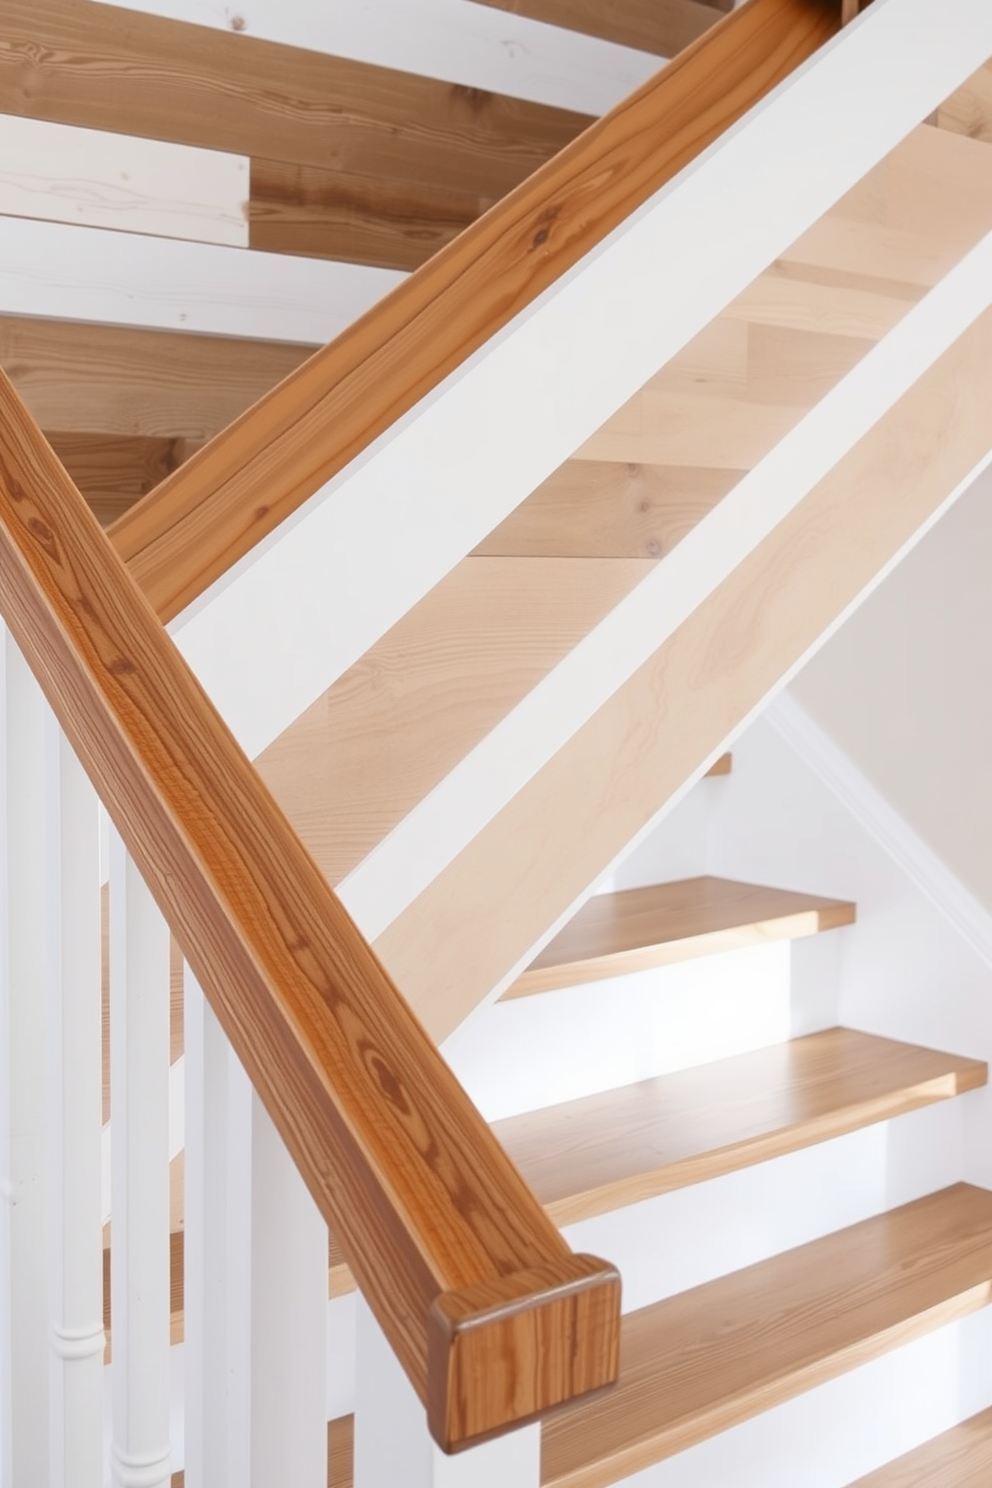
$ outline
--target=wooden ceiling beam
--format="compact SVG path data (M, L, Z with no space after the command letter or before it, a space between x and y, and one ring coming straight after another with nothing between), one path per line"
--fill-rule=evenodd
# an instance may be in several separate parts
M612 4L604 0L478 0L483 4L537 20L586 33L608 41L671 58L699 37L727 11L733 9L733 0L613 0Z
M409 74L83 0L5 0L0 43L0 111L334 170L411 189L420 185L499 198L561 148L590 122L586 116Z

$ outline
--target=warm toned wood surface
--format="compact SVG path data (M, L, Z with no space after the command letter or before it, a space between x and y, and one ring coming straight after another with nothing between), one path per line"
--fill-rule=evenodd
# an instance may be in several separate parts
M238 154L334 169L348 175L502 196L574 137L587 121L583 116L439 81L210 28L192 28L184 23L82 0L5 0L0 48L0 109L6 112L229 151Z
M169 619L499 329L835 32L838 14L833 0L753 0L712 30L460 236L241 421L184 466L114 526L114 541L162 617ZM271 147L265 158L287 158Z
M955 92L937 111L937 123L939 127L985 142L992 142L992 63L986 63L982 68L978 69L963 87Z
M853 1484L850 1488L987 1488L992 1479L992 1409L973 1417L918 1449Z
M556 1223L564 1225L759 1162L985 1085L988 1067L982 1062L890 1041L847 1029L836 1028L771 1047L494 1123L493 1131Z
M171 441L181 438L200 442L218 433L307 359L310 350L294 345L16 317L0 316L0 364L38 422L65 437L83 434Z
M375 942L381 957L436 1038L444 1038L538 942L543 933L581 897L638 832L715 750L992 448L992 313L985 313L644 665Z
M496 725L653 566L645 560L469 558L459 565L274 742L257 760L258 770L331 883L336 884Z
M46 436L102 526L108 526L182 464L192 451L189 442L182 438L111 435L96 433L69 433L45 430Z
M739 480L744 470L674 467L570 459L551 476L475 549L476 555L514 557L577 557L660 558L666 555Z
M732 5L732 0L715 3L710 0L613 0L607 5L601 0L479 0L485 4L551 24L597 36L612 42L671 58L710 28Z
M505 1155L300 844L148 606L6 379L0 377L0 601L6 621L167 919L411 1380L430 1406L437 1431L458 1433L468 1411L473 1429L497 1429L609 1378L615 1355L620 1280L606 1264L573 1255ZM454 1322L447 1335L451 1353L461 1357L465 1326L493 1344L482 1387L453 1377L429 1318L440 1297ZM584 1333L549 1347L548 1326L581 1315ZM466 1300L482 1283L485 1315L465 1318ZM516 1306L494 1305L484 1287L515 1293Z
M732 762L733 758L732 753L728 752L721 755L710 768L706 773L707 777L724 776L728 775L732 773Z
M446 186L363 177L337 171L279 161L253 159L248 213L250 247L260 250L328 258L398 269L414 270L494 204L498 196L479 190L457 190Z
M570 1224L809 1146L985 1085L988 1067L982 1062L883 1039L847 1029L836 1028L760 1050L495 1122L492 1130L557 1225ZM355 1285L338 1251L331 1249L331 1295L343 1295Z
M349 1415L328 1422L328 1488L353 1488L354 1468L354 1417Z
M546 1488L601 1488L978 1308L992 1300L992 1193L959 1185L624 1317L621 1383L605 1397L555 1415L543 1428L542 1481Z
M541 952L516 982L503 994L504 999L530 995L700 956L782 939L794 939L855 922L854 903L706 876L593 896Z

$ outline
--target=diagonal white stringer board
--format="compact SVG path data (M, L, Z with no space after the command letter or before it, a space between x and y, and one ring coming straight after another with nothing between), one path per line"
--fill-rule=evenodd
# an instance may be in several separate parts
M112 0L119 6L384 67L420 74L459 85L588 114L603 114L664 64L660 57L465 0L348 0L348 4L316 0L148 0Z
M949 0L937 10L929 0L876 0L875 4L363 454L172 624L177 642L249 754L255 756L654 374L992 53L992 7L984 0Z

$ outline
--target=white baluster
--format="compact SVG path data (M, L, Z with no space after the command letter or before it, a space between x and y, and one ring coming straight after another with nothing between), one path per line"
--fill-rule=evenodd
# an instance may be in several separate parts
M429 1435L425 1410L365 1301L358 1297L354 1488L469 1488L540 1488L540 1425L532 1425L453 1455L444 1455Z
M111 843L110 932L112 1214L111 1225L112 1433L111 1463L114 1488L170 1488L170 1272L169 1249L169 937L167 927L135 865L114 832Z
M46 902L45 799L45 706L42 695L10 635L0 628L6 676L4 680L6 769L0 781L6 811L5 920L0 987L0 1108L5 1129L0 1153L4 1215L0 1285L4 1297L3 1380L0 1482L22 1488L49 1484L49 1334L47 1192Z
M186 1376L185 1488L246 1488L250 1481L251 1413L251 1157L252 1093L249 1080L195 980L187 967L184 1003L186 1103L185 1212L185 1360Z
M252 1149L252 1207L251 1488L325 1488L327 1475L326 1359L328 1231L283 1143L257 1096L253 1096Z
M96 795L51 712L47 710L47 732L50 965L49 969L50 1133L51 1458L52 1488L103 1488L103 1283L101 1195L102 1072L99 824Z

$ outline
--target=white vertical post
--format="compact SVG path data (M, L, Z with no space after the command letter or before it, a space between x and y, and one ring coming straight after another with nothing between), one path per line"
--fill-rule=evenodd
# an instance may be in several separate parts
M112 1430L111 1465L113 1488L170 1488L170 1284L169 1215L169 937L167 927L138 871L115 833L111 834L110 935L112 1223L111 1228Z
M253 1098L252 1145L252 1215L251 1488L325 1488L327 1477L326 1351L328 1272L328 1230L271 1120L256 1094Z
M49 1309L47 1264L46 989L45 702L23 658L7 631L0 630L5 656L5 721L6 771L0 782L6 812L5 877L5 935L0 957L3 962L0 1020L0 1106L6 1131L0 1158L2 1172L4 1273L0 1279L5 1307L2 1485L49 1484Z
M251 1401L251 1161L252 1093L250 1082L199 987L187 967L184 1000L186 1097L185 1218L185 1349L186 1371L185 1434L185 1488L246 1488L250 1483Z
M365 1301L359 1296L357 1326L354 1488L461 1488L540 1488L540 1425L533 1424L473 1448L447 1457L435 1444L428 1431L426 1412Z
M96 796L53 715L47 710L47 737L50 965L49 970L50 1130L51 1488L103 1488L103 1280L101 1198L102 1071L99 823Z

